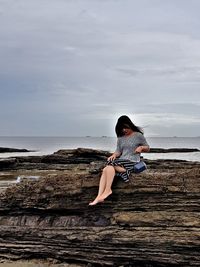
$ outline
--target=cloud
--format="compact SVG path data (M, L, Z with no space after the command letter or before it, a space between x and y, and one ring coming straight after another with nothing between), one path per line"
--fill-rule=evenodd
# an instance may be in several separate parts
M136 115L143 123L156 125L156 124L160 125L161 123L161 122L169 127L170 127L176 124L176 125L181 124L187 125L194 124L199 124L200 122L200 117L196 115L186 115L182 116L181 114L173 113L145 113L141 114L138 114Z
M103 130L109 129L109 122L114 127L114 121L122 114L130 114L138 124L150 125L146 132L160 135L165 133L162 128L164 118L165 123L164 128L168 125L168 134L178 135L183 133L182 127L190 125L191 131L186 131L189 136L199 130L198 121L199 112L200 50L200 26L197 1L176 1L145 0L137 1L127 0L125 5L123 0L115 1L84 0L70 1L59 0L55 1L24 0L14 1L0 1L0 20L1 26L0 55L1 59L0 66L0 117L7 116L11 127L3 121L4 133L18 133L23 133L24 124L35 133L44 133L47 128L47 134L51 131L62 135L66 133L73 135L73 131L85 134L91 126L94 135L106 135ZM34 122L38 122L38 129L32 126ZM16 109L20 115L16 116ZM67 127L70 123L70 132Z
M190 80L192 76L193 77L199 78L200 70L200 65L198 66L192 66L188 67L184 66L163 66L155 68L156 67L147 68L133 69L125 68L127 67L116 68L116 71L118 71L122 73L124 73L131 76L139 76L162 77L171 78L181 80L186 80L187 78L187 76Z

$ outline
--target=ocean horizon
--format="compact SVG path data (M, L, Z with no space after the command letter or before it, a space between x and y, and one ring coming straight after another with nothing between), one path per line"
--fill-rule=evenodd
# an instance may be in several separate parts
M117 138L115 137L103 136L99 137L87 136L80 137L60 136L0 136L0 147L4 147L17 148L23 149L34 150L34 152L16 153L1 153L0 158L12 157L23 156L35 156L51 154L61 149L66 149L87 148L95 149L104 150L112 152L115 150ZM151 148L195 148L200 149L200 137L151 137L145 136ZM151 159L177 159L195 161L200 161L200 152L191 152L187 153L143 153L144 158Z

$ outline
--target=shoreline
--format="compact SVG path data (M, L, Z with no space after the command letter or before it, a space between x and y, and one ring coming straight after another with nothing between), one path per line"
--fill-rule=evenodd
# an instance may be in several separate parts
M200 149L196 148L188 148L182 147L184 148L150 148L150 151L146 153L172 153L174 152L183 153L200 152ZM4 153L25 152L39 152L35 150L22 149L18 148L3 147L0 147L0 153Z
M107 157L111 154L109 151L84 148L79 148L77 149L62 149L55 152L51 154L43 155L19 155L18 157L14 157L0 158L0 192L6 190L9 186L14 185L18 183L23 179L32 181L37 180L47 175L47 173L50 175L54 175L54 173L61 173L66 171L70 171L76 164L79 168L83 168L80 166L96 166L106 163ZM150 159L145 157L150 153L146 153L143 158L149 169L154 168L160 168L159 166L166 165L166 168L179 168L179 164L180 165L185 163L185 166L195 166L199 164L199 161L191 161L180 159L162 159ZM165 156L168 153L164 153Z
M149 153L142 153L142 155L145 159L150 160L161 160L159 159L168 160L184 160L194 162L200 162L200 150L197 148L179 148L176 147L172 148L151 148ZM15 148L6 148L2 148L6 151L13 150L13 152L7 152L1 153L0 151L0 161L2 162L8 160L12 158L16 158L20 159L20 157L41 157L50 155L56 153L55 150L50 151L50 152L46 151L21 149ZM102 150L110 153L112 152L108 150ZM101 150L103 149L101 149L95 148L95 150ZM86 149L94 149L92 148L87 148L86 146ZM69 148L72 149L79 149L77 148Z

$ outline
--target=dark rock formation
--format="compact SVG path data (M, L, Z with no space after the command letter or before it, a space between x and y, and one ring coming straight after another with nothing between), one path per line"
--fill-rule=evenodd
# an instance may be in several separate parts
M4 159L0 159L0 171L2 169L6 169L11 168L9 169L13 168L16 163L16 159L14 158L6 158Z
M0 153L4 153L17 152L33 152L33 151L25 149L10 148L4 147L0 147Z
M75 150L60 151L51 155L38 158L31 157L16 159L14 167L18 169L33 164L35 168L46 169L46 174L38 181L29 181L25 179L20 183L10 187L0 195L0 257L16 260L32 258L53 259L63 262L85 266L142 266L146 267L195 266L200 266L200 163L194 162L168 160L146 161L149 169L141 174L133 175L129 183L124 183L120 180L115 179L113 187L113 194L105 202L93 207L87 205L97 194L99 177L109 152L80 149ZM52 165L57 168L52 173Z
M183 153L198 152L200 152L200 150L196 148L171 148L167 149L161 148L150 148L150 151L148 152L153 153L173 153L171 152L176 153L174 152Z
M74 149L60 150L50 155L38 156L21 156L14 158L4 158L0 159L0 171L7 170L17 170L21 169L32 170L36 169L39 170L61 170L74 168L70 165L75 165L80 166L80 164L89 164L94 163L105 162L110 153L107 151L79 148L78 149ZM188 161L180 160L144 160L153 168L158 168L161 163L166 165L168 169L169 168L179 168L179 163L184 162L184 164L188 166L195 165L195 162L192 163ZM170 165L167 163L170 162Z

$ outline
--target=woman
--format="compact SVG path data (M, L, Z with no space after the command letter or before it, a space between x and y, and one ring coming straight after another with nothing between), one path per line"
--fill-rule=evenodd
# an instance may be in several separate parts
M107 159L107 166L103 170L102 175L100 179L99 188L98 194L94 201L90 202L89 205L91 206L95 205L100 202L103 202L108 196L112 194L111 187L115 176L120 176L124 181L128 183L130 174L134 169L135 164L140 161L140 156L141 152L148 152L150 148L146 140L143 135L143 133L141 129L135 125L133 123L128 116L122 115L118 120L115 128L116 134L118 138L117 141L117 148L115 152Z

